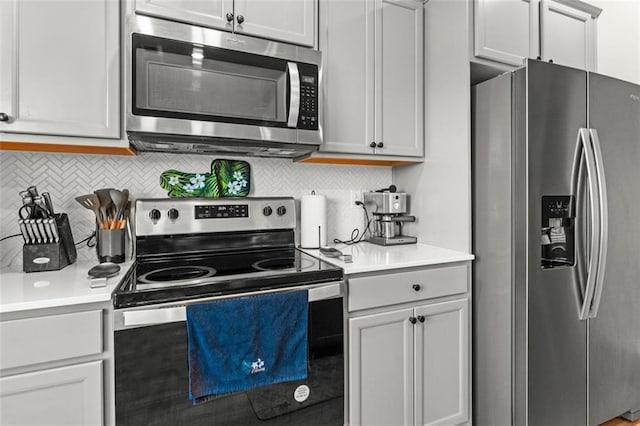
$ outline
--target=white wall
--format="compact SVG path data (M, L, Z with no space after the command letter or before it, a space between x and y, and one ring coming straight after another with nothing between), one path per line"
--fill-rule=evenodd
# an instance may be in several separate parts
M166 197L166 192L159 185L160 174L167 169L176 169L185 172L208 172L214 157L206 155L184 155L153 153L143 153L134 157L124 156L58 154L5 151L0 151L0 237L19 233L18 222L18 209L22 203L18 192L34 184L40 192L50 191L56 211L68 213L74 238L77 243L91 233L95 227L93 213L79 205L73 198L99 188L112 187L121 189L128 188L133 198L152 197ZM289 159L241 158L251 164L251 187L250 196L293 196L297 198L314 191L327 197L327 237L330 242L334 238L349 239L353 228L362 228L364 221L362 209L350 207L350 190L370 190L388 186L391 182L392 172L390 167L338 166L295 163ZM17 237L0 242L0 267L8 266L21 267L22 238ZM96 260L95 250L83 247L78 252L79 259Z
M425 160L423 164L394 168L394 182L400 191L408 192L410 196L410 213L417 217L417 223L405 225L404 233L417 236L420 242L467 252L471 250L470 147L470 86L468 36L468 2L457 0L430 0L425 6Z
M598 18L597 29L598 34L597 49L597 72L603 74L640 84L640 0L588 0L587 2L604 10Z

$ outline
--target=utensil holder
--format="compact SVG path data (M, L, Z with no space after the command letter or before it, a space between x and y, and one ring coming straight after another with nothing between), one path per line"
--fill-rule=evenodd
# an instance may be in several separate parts
M121 263L125 261L125 251L126 229L96 229L96 242L97 256L100 263L108 262L117 263Z
M25 244L23 247L23 272L38 272L59 270L75 262L77 258L77 254L67 214L55 214L54 216L59 241L51 243L45 243Z

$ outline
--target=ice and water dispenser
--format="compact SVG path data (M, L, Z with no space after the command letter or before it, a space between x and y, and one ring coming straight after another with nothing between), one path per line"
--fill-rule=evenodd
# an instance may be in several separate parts
M550 268L575 265L575 200L574 196L542 196L541 253L541 268Z

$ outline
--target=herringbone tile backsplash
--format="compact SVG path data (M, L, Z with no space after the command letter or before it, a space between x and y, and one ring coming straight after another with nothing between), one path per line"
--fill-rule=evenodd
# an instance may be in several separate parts
M225 157L145 153L134 157L60 154L0 151L0 238L18 233L18 210L21 204L18 192L33 184L41 192L47 191L51 194L56 212L65 212L69 215L73 235L76 243L89 235L95 229L93 213L79 205L73 198L100 188L111 187L120 189L128 188L133 198L165 197L166 193L159 185L159 174L168 169L175 169L186 172L208 172L212 159ZM334 166L296 163L286 159L240 158L251 163L251 196L293 196L297 198L314 191L327 197L328 237L330 242L333 238L348 239L353 228L361 228L364 221L362 210L350 208L350 190L371 190L388 186L392 180L391 167ZM22 238L11 238L0 243L0 267L11 266L16 269L21 263ZM95 251L82 246L78 250L79 260L96 260Z

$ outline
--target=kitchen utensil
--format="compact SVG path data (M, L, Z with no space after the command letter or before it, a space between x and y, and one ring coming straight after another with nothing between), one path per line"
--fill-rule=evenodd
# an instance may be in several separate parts
M42 196L44 200L45 206L49 214L49 217L51 217L55 214L50 194L47 192L43 192Z
M42 224L48 240L48 243L54 243L55 241L53 234L51 230L51 226L49 220L50 219L42 219Z
M109 262L105 262L100 264L93 267L88 271L88 275L93 278L107 278L112 277L118 274L121 270L120 266L114 263Z
M340 258L346 263L352 263L352 255L343 253L339 250L335 248L329 247L320 247L320 253L328 257L335 258Z
M41 237L42 242L45 243L49 243L49 240L44 227L43 220L42 218L37 218L39 219L35 219L36 226Z
M30 230L33 237L33 242L34 240L36 244L41 244L42 240L36 225L35 223L35 219L29 219L26 221L27 227L27 229Z
M60 239L58 231L57 221L53 218L48 219L49 223L49 224L54 240L55 243L58 243Z
M116 212L110 225L110 229L119 229L120 227L119 225L120 215L126 204L127 203L129 194L127 189L120 191L115 189L109 190L110 197L115 207Z
M18 223L21 231L21 233L26 244L30 244L31 242L30 238L28 232L27 234L26 226L23 219L19 219Z
M23 246L23 271L28 273L37 272L59 270L76 261L77 254L67 214L62 213L46 219L33 219L23 220L23 224L28 235L29 243Z
M95 193L93 194L88 194L77 197L74 199L84 207L88 209L93 211L96 217L96 221L100 224L104 220L101 212L100 206L100 202L98 197Z
M99 203L99 207L102 214L103 229L108 229L109 227L110 214L109 213L111 206L112 208L113 201L111 198L110 191L114 188L104 188L93 191L98 197Z

